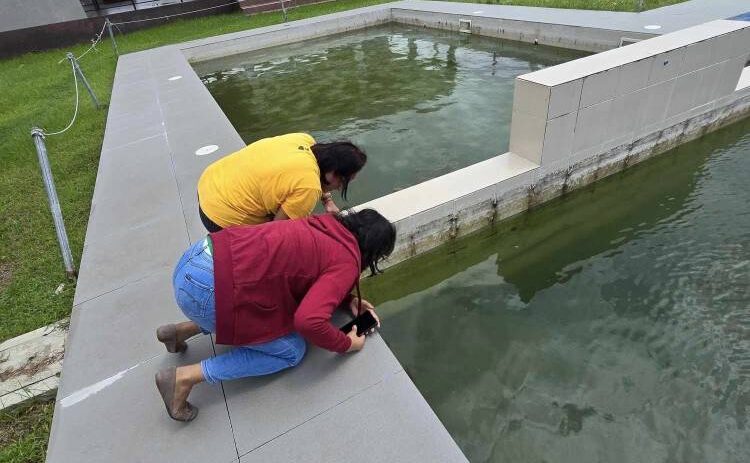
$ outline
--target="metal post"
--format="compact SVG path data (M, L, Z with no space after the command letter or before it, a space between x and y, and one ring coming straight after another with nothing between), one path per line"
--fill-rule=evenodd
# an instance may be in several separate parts
M90 85L79 66L78 62L73 53L69 52L65 55L71 62L79 78L80 78L91 97L94 104L97 109L99 109L100 105L98 100L93 91Z
M288 19L287 14L287 10L285 6L284 0L280 0L283 16L283 21L286 22L287 22Z
M54 223L55 228L65 267L66 274L68 278L73 279L78 275L74 265L72 255L54 182L47 155L43 132L41 129L35 127L31 131L31 135L36 148L42 177Z
M106 18L106 24L112 44L114 51L116 57L119 57L119 52L118 48L112 28L112 24L109 19L110 18Z

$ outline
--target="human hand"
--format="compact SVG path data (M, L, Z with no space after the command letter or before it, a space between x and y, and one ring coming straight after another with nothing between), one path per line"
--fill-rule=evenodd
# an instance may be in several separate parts
M356 318L359 314L359 303L360 299L356 297L352 297L349 305L352 316ZM362 308L366 310L374 310L374 306L366 300L362 299L361 304Z
M340 210L336 205L331 197L329 195L327 198L324 196L322 200L323 202L324 208L327 213L336 213L340 212Z
M365 343L365 336L357 336L357 325L353 325L352 330L346 335L350 338L351 342L350 348L346 352L351 352L358 351L362 349Z
M367 331L365 334L370 334L374 333L375 329L380 327L380 321L378 316L374 309L374 306L366 300L362 299L361 304L364 311L369 311L373 317L376 321L376 326ZM353 315L356 319L358 312L358 298L354 297L350 303L350 309Z

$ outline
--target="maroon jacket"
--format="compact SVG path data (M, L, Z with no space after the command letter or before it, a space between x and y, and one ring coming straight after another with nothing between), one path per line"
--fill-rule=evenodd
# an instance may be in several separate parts
M213 246L215 289L217 342L221 344L242 345L263 343L296 331L315 345L336 352L346 352L352 341L329 321L333 311L349 297L360 276L361 258L356 238L332 215L321 215L295 220L275 221L260 225L231 227L211 235Z

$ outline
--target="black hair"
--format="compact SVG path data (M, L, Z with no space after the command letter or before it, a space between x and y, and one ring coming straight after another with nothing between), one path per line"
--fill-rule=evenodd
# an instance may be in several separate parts
M350 210L342 212L336 216L340 223L356 237L360 251L362 266L361 270L369 269L372 275L383 272L377 267L379 263L390 255L394 249L396 238L396 231L395 226L379 213L372 209L364 209L356 212Z
M326 185L325 173L331 172L341 177L342 181L341 196L345 201L347 198L348 186L351 178L363 168L367 160L367 156L365 152L350 141L338 141L329 143L316 143L311 148L319 166L321 181L321 185Z

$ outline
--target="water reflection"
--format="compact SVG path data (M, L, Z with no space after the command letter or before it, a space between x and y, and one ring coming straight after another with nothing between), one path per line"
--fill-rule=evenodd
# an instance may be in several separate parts
M705 461L742 462L750 452L750 433L747 420L750 401L750 193L745 186L750 170L750 122L743 122L679 149L508 224L507 228L465 239L367 282L365 293L378 295L385 339L471 461L551 461L578 462Z
M393 25L197 64L196 69L217 101L246 142L289 131L308 131L318 139L350 138L365 148L371 158L367 168L350 190L353 205L449 172L505 151L508 143L514 79L517 75L579 57L581 53L552 48L438 31L415 29Z

